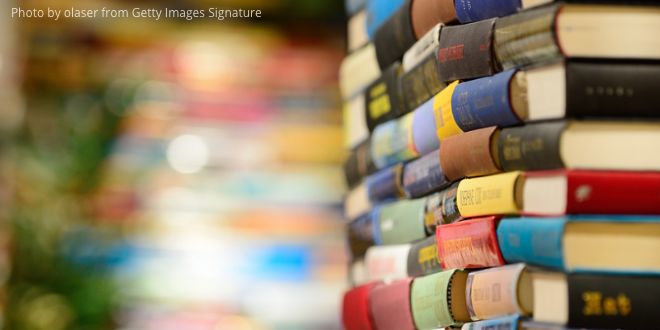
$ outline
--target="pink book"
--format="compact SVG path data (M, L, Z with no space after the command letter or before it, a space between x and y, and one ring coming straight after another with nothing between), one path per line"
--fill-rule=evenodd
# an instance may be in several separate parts
M369 298L369 303L372 315L377 329L382 330L402 330L415 330L414 322L412 316L410 302L410 288L413 278L398 280L386 285L381 285L372 289Z

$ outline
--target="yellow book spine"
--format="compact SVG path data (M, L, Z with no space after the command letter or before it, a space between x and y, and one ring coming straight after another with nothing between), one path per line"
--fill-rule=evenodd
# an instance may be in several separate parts
M437 130L437 136L440 141L448 137L462 133L462 131L458 126L454 118L451 104L452 96L457 85L458 85L458 80L449 85L434 97L433 106L434 113Z
M523 179L522 172L517 171L465 180L460 181L457 192L457 202L459 211L462 217L467 217L506 214L517 214L520 212L522 184Z

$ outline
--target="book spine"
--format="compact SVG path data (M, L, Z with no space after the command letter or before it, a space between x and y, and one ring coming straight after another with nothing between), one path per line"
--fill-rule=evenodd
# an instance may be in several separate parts
M564 267L562 242L566 219L562 218L537 218L523 217L521 218L509 218L501 220L497 229L497 233L499 245L503 258L508 263L524 262L534 265L558 269L563 269Z
M467 298L467 306L472 320L478 320L494 318L512 314L529 315L531 311L526 309L520 304L518 296L518 290L522 280L530 282L525 284L531 286L531 279L527 276L523 276L525 269L525 264L513 264L469 273L468 277L466 290L469 294Z
M438 74L437 59L437 55L435 51L430 54L418 65L402 76L401 83L405 109L412 111L433 97L437 93L447 86L440 79Z
M438 149L440 145L439 141L437 137L433 106L433 99L430 99L413 112L412 135L413 142L415 149L420 155L424 155Z
M519 127L503 128L497 141L497 157L501 166L504 171L526 170L541 170L563 168L564 164L561 158L560 151L561 136L567 126L566 122L560 121L543 123L529 124Z
M522 6L520 0L500 0L496 1L482 0L455 0L455 6L456 14L459 21L464 24L467 23L479 21L491 18L506 16L516 13Z
M440 32L443 26L442 24L437 24L437 25L420 38L412 47L405 52L402 61L402 69L404 73L410 71L425 59L436 52L439 45ZM415 1L413 5L417 2Z
M456 14L453 0L413 0L411 10L412 23L414 32L417 37L420 38L426 34L426 33L439 23L448 23L454 21L456 18Z
M347 33L347 44L348 52L350 53L355 51L361 47L367 44L369 40L366 29L366 20L367 15L365 10L361 10L349 18L348 22Z
M367 34L372 41L378 28L386 22L400 8L405 4L405 0L366 0L367 20Z
M369 135L369 132L366 120L365 111L365 98L364 94L359 94L349 100L344 102L343 107L344 137L344 147L347 149L353 149L361 143L368 139Z
M373 40L376 50L378 62L381 69L387 68L393 63L402 58L404 53L415 43L416 39L412 26L411 17L411 10L412 0L406 0L402 6L381 26L377 29Z
M467 323L462 327L462 330L517 330L519 329L518 325L520 321L520 316L516 315L507 316L488 320L485 320ZM547 330L553 330L548 328Z
M342 323L345 329L349 330L366 329L375 329L373 319L369 310L368 299L371 292L379 283L368 283L351 289L344 294L342 304Z
M598 61L594 62L570 61L566 63L566 104L567 116L576 117L586 117L653 118L658 118L657 105L660 101L660 94L655 86L660 86L660 64L649 62L626 62Z
M381 75L381 71L377 61L376 52L374 45L370 43L344 58L340 66L339 79L339 86L343 100L349 100L355 96L363 92L366 87Z
M442 268L446 269L459 268L480 268L504 265L504 259L503 259L498 246L497 237L495 228L499 219L495 217L487 217L467 220L437 227L436 237L438 246L438 253Z
M438 272L442 270L438 259L436 239L433 235L426 238L426 239L419 241L412 245L408 258L407 265L407 270L408 276L417 277Z
M410 300L412 278L400 280L374 288L371 293L369 299L369 304L374 320L377 329L389 329L414 330L415 327L411 311L411 298Z
M519 124L521 121L515 113L510 102L510 83L516 71L514 70L509 70L490 77L483 78L461 83L458 84L452 97L452 108L454 119L461 130L465 132L490 126L506 127Z
M374 213L370 212L349 223L347 227L347 234L350 252L351 250L352 260L356 260L364 256L368 248L376 244L374 233L374 227L376 226Z
M448 270L437 273L417 278L413 281L410 298L411 302L412 313L416 327L420 329L433 329L448 326L455 325L457 322L452 314L451 302L452 286L452 281L455 275L462 272L458 270Z
M365 102L366 116L363 112L363 117L366 117L366 125L369 131L372 132L376 126L389 120L399 117L402 113L402 107L403 105L399 83L401 71L401 66L399 62L395 62L391 66L384 70L382 75L366 89L364 100Z
M657 310L660 294L660 277L568 274L567 280L568 284L568 326L576 328L590 328L613 329L617 328L630 329L644 329L660 322L660 315Z
M370 201L374 203L384 201L395 199L403 196L403 192L401 190L401 184L400 184L403 171L403 164L398 164L379 171L365 178L368 194Z
M472 217L492 215L518 214L520 210L521 200L520 196L522 180L521 172L509 172L490 176L461 180L458 187L456 198L460 214L464 217Z
M368 213L372 206L369 200L367 189L366 185L363 183L350 190L347 195L345 199L344 206L344 217L349 220L356 219L362 215Z
M365 176L376 172L376 168L371 156L370 139L361 144L354 150L350 153L344 164L344 169L345 177L348 187L352 189L360 183Z
M398 163L413 159L419 156L414 147L412 129L413 113L410 113L398 119L389 121L376 127L371 138L371 143L372 158L375 165L379 169L394 165Z
M425 199L417 199L415 200L401 200L393 203L382 205L377 230L379 234L382 244L399 244L412 242L427 237L424 226L424 215Z
M446 179L440 164L439 152L435 151L428 154L405 165L403 169L402 184L404 193L407 198L415 198L425 196L432 192L442 189L449 183Z
M565 171L568 183L566 199L567 199L566 214L660 214L660 172L625 172L603 171Z
M468 79L489 76L496 72L496 67L494 59L492 44L495 19L488 20L464 25L452 26L443 27L440 34L440 46L438 52L438 72L442 81L449 82L456 80Z
M446 138L440 146L440 160L441 166L446 176L449 181L455 181L467 177L481 176L493 174L500 172L497 162L497 154L493 148L499 134L497 127L493 127L483 128Z
M373 246L366 250L365 260L367 275L367 279L370 281L389 281L407 278L407 259L411 246L410 244L400 244L398 245L393 245Z
M458 82L456 81L449 85L434 97L433 107L438 140L442 142L445 138L462 133L461 129L458 126L453 115L451 100Z

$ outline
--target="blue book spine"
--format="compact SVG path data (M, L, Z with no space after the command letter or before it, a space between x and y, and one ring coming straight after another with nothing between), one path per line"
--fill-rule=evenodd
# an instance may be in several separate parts
M424 156L405 165L403 170L402 183L404 192L407 198L414 198L421 197L440 189L449 184L440 165L439 149Z
M377 245L382 245L383 242L380 230L380 220L379 222L381 211L381 206L376 204L369 213L374 244Z
M483 320L469 323L461 329L466 330L517 330L520 318L518 315L512 315L508 316L491 319Z
M346 13L348 16L352 16L365 7L367 1L365 0L345 0L345 7Z
M511 107L509 93L509 84L516 70L509 70L490 77L482 78L458 84L452 96L452 112L458 126L464 131L469 131L481 128L492 126L506 127L515 125L521 122Z
M405 0L369 0L366 5L367 13L367 32L370 40L373 40L376 30L400 8L404 4Z
M519 218L508 218L504 219L498 224L497 235L500 248L503 258L509 263L525 262L534 265L560 269L564 269L563 251L562 242L567 219L562 217L556 218L530 218L523 217Z
M413 113L410 113L396 120L392 120L377 126L372 134L371 141L371 153L373 162L377 169L382 169L406 161L416 158L418 154L415 149L412 140L412 118Z
M498 17L506 16L518 12L521 7L521 0L515 0L455 0L455 9L458 20L463 24Z
M394 166L379 171L365 178L368 194L370 201L375 202L384 201L396 198L399 194L398 183L401 172L397 170L398 166Z
M421 155L427 154L439 148L439 140L437 137L437 132L435 119L433 109L434 98L431 98L415 110L413 116L412 128L413 142L417 152Z

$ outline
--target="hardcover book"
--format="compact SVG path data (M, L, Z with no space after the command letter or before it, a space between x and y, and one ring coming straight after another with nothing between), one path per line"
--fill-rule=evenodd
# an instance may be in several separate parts
M504 265L505 262L500 252L496 230L499 218L495 217L486 217L466 220L450 224L438 226L436 229L436 236L438 255L443 269L484 268Z
M410 295L411 289L412 278L402 279L389 284L378 286L372 290L369 299L369 305L377 329L382 330L416 330L412 316Z
M467 281L466 296L468 310L473 321L500 317L512 314L524 315L530 315L533 310L533 302L534 297L532 285L532 279L524 264L513 264L469 273Z
M410 298L413 317L417 329L435 329L441 327L456 325L469 320L465 297L465 293L467 272L453 269L417 278L413 281Z

